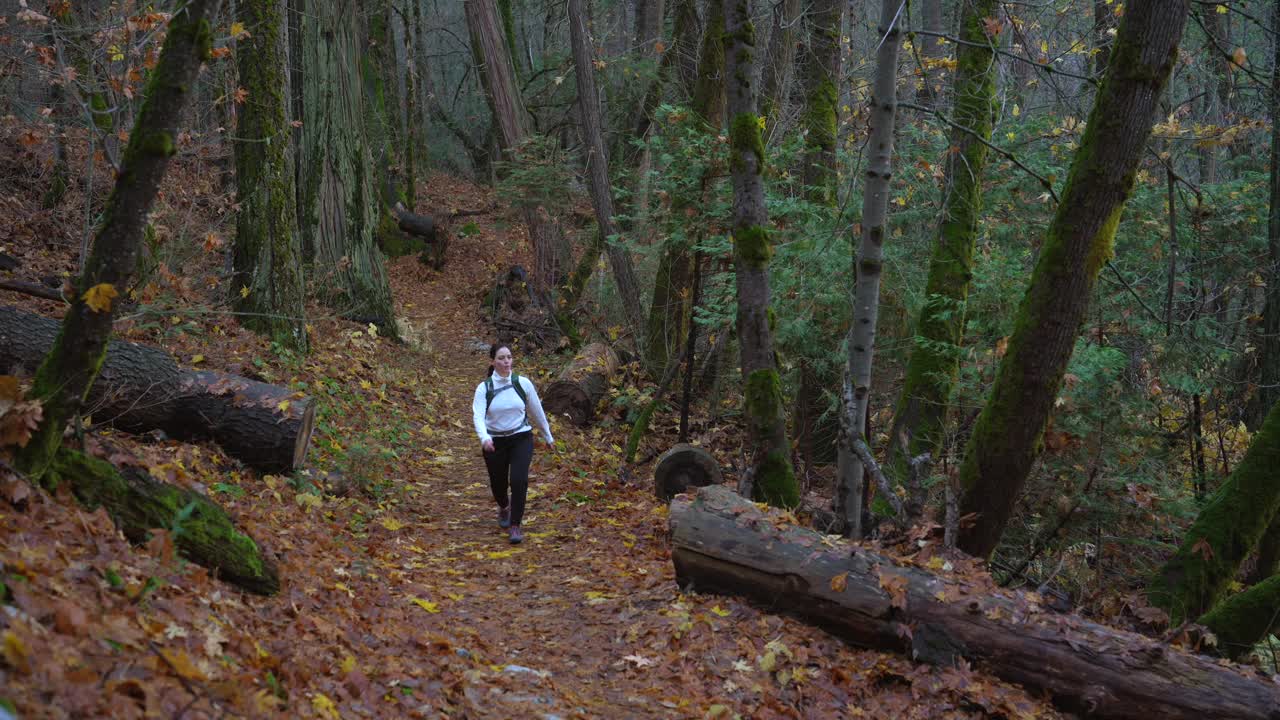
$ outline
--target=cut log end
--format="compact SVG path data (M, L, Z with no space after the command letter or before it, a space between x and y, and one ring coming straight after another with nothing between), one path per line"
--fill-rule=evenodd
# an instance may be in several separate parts
M687 444L682 443L674 446L661 456L654 469L655 491L657 496L665 501L692 488L720 484L724 478L717 462L706 450Z
M591 398L577 383L566 381L557 381L549 385L544 394L543 405L547 413L568 418L571 423L577 426L583 426L589 423L594 415L594 404Z

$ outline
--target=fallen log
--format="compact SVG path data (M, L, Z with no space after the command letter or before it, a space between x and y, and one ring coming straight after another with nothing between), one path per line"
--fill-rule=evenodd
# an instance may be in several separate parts
M693 488L715 485L723 482L722 472L715 458L707 450L684 443L678 443L661 456L654 469L655 492L660 499L666 501Z
M65 481L79 502L92 511L102 506L128 540L137 544L146 543L155 527L172 530L175 547L183 557L212 571L221 579L256 594L269 595L278 592L280 584L277 566L250 537L239 531L222 507L196 492L158 481L142 468L128 466L121 468L78 451L62 447L57 453L43 483L52 490Z
M287 388L220 372L182 370L165 351L153 347L114 340L109 345L104 365L88 396L84 411L98 422L105 422L127 432L138 433L156 429L178 439L211 439L232 457L263 472L290 472L303 464L314 425L315 405L310 397L295 398ZM0 307L0 374L33 374L51 347L59 328L59 322L10 307Z
M686 590L741 595L768 609L797 614L859 646L904 652L921 661L948 666L962 658L1003 679L1048 692L1062 708L1100 718L1188 720L1280 720L1280 685L1245 668L1230 666L1139 635L1041 609L1033 594L1004 592L972 573L931 574L861 547L793 525L794 519L778 510L765 511L722 486L710 486L671 501L669 519L677 581Z
M593 420L597 404L604 396L618 367L618 357L610 347L603 343L594 343L585 347L568 362L557 375L557 380L548 386L542 397L543 405L547 412L565 416L575 425L584 426Z

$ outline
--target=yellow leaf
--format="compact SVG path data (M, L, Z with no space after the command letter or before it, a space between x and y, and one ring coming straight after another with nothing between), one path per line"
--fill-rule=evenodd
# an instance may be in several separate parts
M1225 5L1220 4L1216 6L1216 12L1219 14L1226 14L1230 11L1228 9Z
M6 663L19 673L26 674L31 673L30 660L30 652L22 640L11 630L6 630L3 635L2 655Z
M383 527L390 531L397 531L403 528L405 526L396 519L391 517L383 517L380 522Z
M349 587L342 583L335 583L334 588L338 590L345 591L351 599L355 597L353 592Z
M191 364L197 364L203 362L206 358L201 354L195 354L191 359Z
M839 593L843 593L847 587L848 581L848 571L837 575L831 578L829 585L832 591Z
M512 550L507 550L505 551L495 551L487 553L486 557L489 559L502 559L512 557L516 551Z
M81 299L95 312L110 312L113 298L118 297L118 292L111 283L101 283L92 287L83 294Z
M277 409L281 412L285 412L289 409L290 405L290 400L284 400L277 404Z
M245 28L244 24L240 22L233 22L230 27L230 31L229 33L234 39L238 40L249 35Z
M420 607L429 613L435 614L440 612L440 609L437 603L413 597L412 602Z
M356 668L356 659L351 655L347 655L343 660L340 666L341 673L350 673Z
M202 681L207 679L205 675L199 668L195 666L189 655L184 650L179 650L161 649L161 653L175 672L177 672L183 678Z
M1047 41L1042 40L1040 44L1040 50L1041 54L1046 55L1048 54L1048 48Z
M730 611L724 610L720 606L716 605L711 608L711 612L716 615L722 617L726 617L730 615Z
M777 662L776 654L772 651L768 651L764 656L758 657L757 662L761 670L768 672L772 672L776 668Z
M313 509L322 506L322 499L317 495L306 493L300 493L295 498L295 502L299 505L309 509Z
M332 720L340 720L340 716L334 703L327 696L322 693L317 693L312 699L312 706L321 717Z
M588 599L606 599L609 597L607 593L596 591L589 591L585 593L585 594Z
M459 593L447 593L446 597L456 602L463 600L465 596Z
M239 292L242 298L246 298L250 293L250 289L246 286L242 286Z
M362 389L368 390L372 387L371 383L367 380L361 380L359 384Z

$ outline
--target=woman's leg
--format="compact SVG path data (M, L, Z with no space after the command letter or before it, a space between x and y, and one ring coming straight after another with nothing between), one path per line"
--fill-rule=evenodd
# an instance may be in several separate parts
M521 524L526 502L528 483L528 476L533 450L533 439L532 432L525 432L511 438L508 461L510 468L511 504L511 526L517 526Z
M490 452L486 451L483 455L489 477L490 485L493 496L498 506L504 508L509 506L508 491L508 478L511 461L511 447L506 438L494 438L494 450Z

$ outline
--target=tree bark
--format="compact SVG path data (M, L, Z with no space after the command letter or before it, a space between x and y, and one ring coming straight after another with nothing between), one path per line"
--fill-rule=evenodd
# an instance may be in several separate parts
M965 324L965 309L972 276L973 254L982 204L982 184L995 115L996 65L994 39L987 35L984 21L998 12L996 0L976 0L961 9L960 32L962 43L956 47L957 65L953 82L952 103L955 126L951 131L944 176L942 213L930 260L925 294L914 334L922 339L912 347L890 434L891 467L897 480L907 479L907 461L926 452L937 460L944 446L947 409L959 367ZM921 489L910 488L914 505L919 505Z
M298 175L300 230L308 242L305 253L318 271L315 276L323 300L345 318L377 324L387 335L395 332L392 296L382 254L374 239L379 217L378 177L367 140L366 111L361 69L364 30L361 10L352 3L331 3L307 0L301 8L301 71L303 116Z
M853 264L855 287L853 302L853 319L848 336L848 353L845 397L852 401L842 409L842 428L837 459L836 515L844 523L845 534L860 538L864 473L863 465L852 448L854 440L861 436L867 417L877 321L884 239L886 235L896 112L896 75L899 50L901 0L883 0L878 35L880 40L871 95L869 153L864 187L860 245Z
M801 0L778 0L772 10L773 29L770 35L765 66L762 74L760 100L761 114L765 119L767 128L774 128L785 106L790 93L792 77L794 71L799 23L801 15Z
M657 54L656 46L662 36L662 23L664 15L664 0L638 0L636 4L636 30L635 43L640 49L642 55L650 57Z
M1167 610L1174 623L1197 617L1213 608L1224 596L1245 560L1257 549L1268 527L1280 514L1280 482L1276 482L1274 472L1280 464L1280 404L1273 407L1242 460L1205 505L1184 537L1178 551L1164 566L1150 584L1147 591L1152 603Z
M519 92L511 57L494 0L465 0L464 7L473 45L473 52L482 68L485 89L495 123L499 129L499 141L504 154L511 158L532 131L532 126ZM560 282L569 254L564 234L557 225L537 209L523 209L522 215L528 229L535 257L533 283L535 295L545 302L550 302L551 295Z
M883 555L798 527L778 510L763 510L721 486L710 486L670 502L669 521L677 581L684 590L742 595L767 609L798 615L858 646L900 651L918 660L950 667L962 658L973 662L978 669L1049 695L1061 708L1090 717L1141 720L1154 717L1183 720L1274 719L1280 703L1280 686L1142 636L1044 610L1035 595L1002 591L975 570L936 576Z
M1260 344L1261 379L1254 404L1253 425L1259 425L1266 412L1280 400L1280 123L1273 122L1271 127L1269 206L1267 235L1268 261L1265 267L1265 300L1263 312L1263 334ZM1271 118L1280 118L1280 42L1275 42L1269 103ZM1280 8L1273 13L1273 35L1280 33Z
M225 581L258 595L274 595L279 589L278 569L274 561L263 553L253 539L238 530L223 508L199 493L155 480L146 469L138 467L117 468L106 462L74 450L59 449L49 469L47 483L51 488L66 481L79 502L91 511L103 507L126 538L135 543L146 543L155 528L169 529L178 552L189 560L211 570Z
M138 433L157 429L180 439L212 439L232 457L263 472L290 472L303 464L313 428L315 408L311 397L297 397L286 387L262 383L226 373L182 370L164 350L113 339L108 345L100 372L80 409L99 423L106 422L124 431ZM53 345L58 329L57 321L0 305L0 371L21 375L36 367Z
M644 327L644 319L639 290L632 259L626 245L620 238L620 229L615 221L611 186L601 124L601 115L594 73L591 40L586 26L587 16L584 0L568 0L569 24L582 129L585 145L590 192L599 230L604 235L606 252L628 324L637 329ZM641 345L643 335L637 332L635 336L637 345Z
M921 75L921 84L917 93L917 101L926 106L933 106L942 91L934 84L939 74L937 67L945 59L946 47L937 36L923 36L920 41L921 60L924 65ZM922 24L924 30L934 33L941 33L945 32L942 0L922 0ZM967 2L961 6L961 13L967 12L970 6ZM993 14L982 17L994 17ZM983 42L988 42L984 36ZM962 32L964 27L962 20Z
M837 177L836 149L838 89L841 67L840 40L844 0L814 0L809 7L810 25L809 46L803 67L805 106L802 122L805 141L801 175L812 203L833 207L836 203Z
M744 414L749 434L747 441L749 483L754 498L775 505L793 507L799 504L799 489L791 462L781 384L773 346L768 268L773 249L769 233L762 174L765 155L753 73L756 50L748 3L737 0L723 0L727 109L730 116L730 161L733 190L732 230L737 298L737 325L744 390Z
M210 20L217 12L218 0L194 0L172 16L160 57L147 84L146 97L127 146L118 176L82 274L74 284L74 295L52 349L37 371L31 395L43 402L43 420L26 447L16 453L17 468L29 477L39 480L53 460L67 422L76 417L97 376L112 332L114 297L125 294L135 268L142 231L171 156L175 154L178 131L189 92L210 49Z
M232 253L233 273L228 295L242 325L261 333L289 348L305 352L308 344L305 323L301 238L297 223L295 173L291 151L287 88L287 0L240 0L237 17L249 33L239 41L236 53L239 80L249 93L237 116L238 123L234 145L237 187L236 235Z
M595 408L608 390L618 366L618 357L609 346L603 343L594 343L587 346L559 371L556 381L549 385L541 396L546 413L567 417L573 424L581 427L589 424L595 415Z
M1089 303L1099 271L1112 254L1115 231L1152 126L1153 115L1174 62L1187 13L1186 0L1137 0L1127 3L1106 76L1099 93L1017 317L987 403L976 422L960 469L961 515L973 514L977 521L961 530L958 547L983 558L994 550L1038 454L1044 430Z

